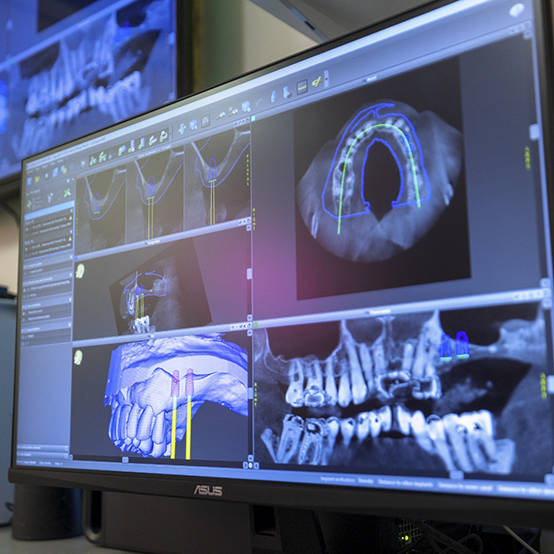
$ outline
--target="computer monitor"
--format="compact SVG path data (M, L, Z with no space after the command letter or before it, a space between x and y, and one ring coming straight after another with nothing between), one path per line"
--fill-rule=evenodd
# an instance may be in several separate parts
M17 384L11 480L22 483L47 484L249 503L461 520L514 522L538 527L554 514L552 267L551 228L552 178L552 28L550 3L540 1L462 0L435 3L405 16L318 47L202 93L23 160Z
M0 183L12 180L18 176L23 158L152 109L191 92L191 64L187 58L187 49L192 40L190 30L190 3L171 0L88 0L72 1L32 0L6 0L0 7L0 20L6 25L0 37Z

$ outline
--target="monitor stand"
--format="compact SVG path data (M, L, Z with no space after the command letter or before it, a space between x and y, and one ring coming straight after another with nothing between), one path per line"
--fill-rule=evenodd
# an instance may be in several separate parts
M315 513L307 510L276 508L238 503L107 492L84 491L83 518L83 529L88 540L97 546L169 554L187 552L198 554L220 552L231 554L277 554L281 553L324 554L325 548L322 534Z

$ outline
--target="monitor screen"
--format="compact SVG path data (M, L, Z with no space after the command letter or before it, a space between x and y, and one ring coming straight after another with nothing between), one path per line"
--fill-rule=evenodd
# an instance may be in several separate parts
M216 88L22 161L22 224L16 413L11 479L265 503L360 508L434 507L444 516L457 517L456 507L522 514L552 510L554 500L552 270L550 207L552 187L551 134L552 98L547 90L550 41L549 8L540 1L464 0L438 4L293 57Z
M20 171L21 159L159 106L177 98L177 60L176 28L177 22L175 0L122 0L118 1L88 0L58 2L50 0L9 0L0 6L0 20L7 22L0 43L0 180L12 178ZM185 88L180 94L190 91L190 81Z

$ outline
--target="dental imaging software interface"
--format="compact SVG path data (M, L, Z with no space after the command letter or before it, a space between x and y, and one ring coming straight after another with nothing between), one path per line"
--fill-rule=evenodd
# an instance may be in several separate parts
M23 161L24 214L15 465L159 474L554 499L552 268L538 71L537 32L532 1L463 0L350 42L153 113Z
M51 0L1 0L0 5L0 21L5 26L0 37L0 179L12 177L19 172L22 159L39 152L154 108L176 98L176 35L175 0L83 0L68 2L58 2Z

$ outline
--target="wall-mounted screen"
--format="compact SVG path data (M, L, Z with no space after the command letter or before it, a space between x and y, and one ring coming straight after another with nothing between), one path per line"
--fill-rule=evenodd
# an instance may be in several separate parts
M512 515L548 510L554 500L552 262L549 196L552 192L552 162L548 155L552 106L544 70L550 30L546 9L540 1L462 0L432 6L403 19L334 42L193 97L24 160L18 382L12 477L27 480L49 479L84 485L192 496L206 495L253 502L342 507L406 507L406 497L456 518L455 505L507 512L505 501L531 501L529 512L512 503Z
M172 101L177 97L177 21L175 0L121 0L117 2L93 1L9 0L0 7L1 20L7 22L0 46L0 180L12 177L19 172L21 159ZM180 32L178 40L191 40ZM190 91L190 81L185 87L185 92ZM183 67L183 75L191 69Z

